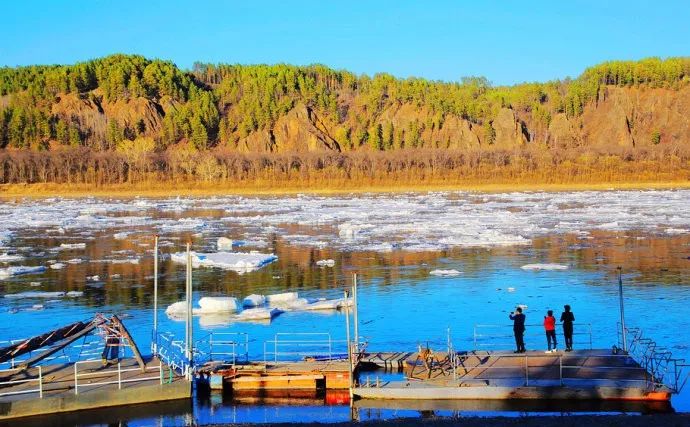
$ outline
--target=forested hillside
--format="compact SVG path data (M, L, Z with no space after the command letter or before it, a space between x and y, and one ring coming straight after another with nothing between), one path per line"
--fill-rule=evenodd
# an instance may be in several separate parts
M647 162L646 172L685 178L690 150L690 58L648 59L637 61L613 61L591 67L575 80L493 87L485 78L469 77L457 82L439 82L415 78L401 79L385 74L359 76L321 66L196 64L191 71L180 70L174 63L137 56L115 55L73 65L0 68L0 181L5 182L86 182L98 184L172 178L222 180L278 176L286 181L303 177L311 170L320 170L340 179L353 178L357 170L369 175L423 168L438 175L487 179L488 168L510 170L505 179L536 170L547 179L551 169L566 166L579 173L630 167L619 162Z

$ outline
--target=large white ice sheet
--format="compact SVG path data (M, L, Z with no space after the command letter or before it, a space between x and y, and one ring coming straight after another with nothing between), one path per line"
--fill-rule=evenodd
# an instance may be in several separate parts
M256 270L276 260L277 256L273 254L266 254L255 252L246 253L234 252L198 253L193 251L191 255L193 267L214 267L236 271L242 273ZM171 253L171 260L178 263L186 263L187 257L186 252Z

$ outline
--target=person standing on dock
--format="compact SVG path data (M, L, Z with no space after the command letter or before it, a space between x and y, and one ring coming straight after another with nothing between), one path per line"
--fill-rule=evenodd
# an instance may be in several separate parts
M510 313L509 317L514 323L513 327L517 350L516 349L515 353L524 353L525 351L524 339L525 325L526 316L521 312L523 311L521 307L517 307L515 311Z
M575 320L574 314L571 311L570 305L564 305L565 310L561 315L560 321L563 323L563 330L565 341L566 348L565 351L570 352L573 348L573 323Z
M548 310L547 314L544 318L544 326L547 339L547 344L548 348L547 353L555 352L557 349L557 342L555 328L555 323L556 319L553 315L553 310ZM553 350L551 349L553 344Z

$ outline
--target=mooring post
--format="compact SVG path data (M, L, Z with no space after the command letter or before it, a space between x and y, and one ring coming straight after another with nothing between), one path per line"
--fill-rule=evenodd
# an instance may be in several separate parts
M186 290L185 294L186 300L186 320L185 325L186 335L185 339L186 343L185 350L185 355L188 363L187 372L187 379L191 381L191 372L193 361L193 335L192 312L192 269L191 246L191 241L187 241L187 263L186 286Z
M349 384L348 391L349 389L350 404L352 407L353 391L353 369L352 352L351 341L350 337L349 304L345 303L346 329L346 338L347 344ZM347 300L349 296L347 290L345 290L344 293L345 300Z
M157 330L158 322L158 243L159 237L157 233L154 236L154 301L153 324L152 351L154 355L157 355L158 345L158 334Z
M354 334L354 348L355 352L359 353L359 340L358 317L358 292L357 273L353 273L353 312Z
M627 342L625 321L624 306L623 292L622 275L622 266L617 267L618 271L619 293L620 315L621 330L622 338L623 351L627 354L628 350Z

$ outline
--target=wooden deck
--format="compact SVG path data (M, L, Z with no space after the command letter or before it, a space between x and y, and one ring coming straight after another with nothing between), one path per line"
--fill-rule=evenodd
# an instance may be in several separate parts
M650 375L630 357L613 355L607 350L580 350L567 353L562 352L556 353L530 352L522 354L503 352L470 352L459 354L454 368L446 353L438 353L431 362L424 363L415 355L402 361L407 380L387 382L360 382L360 386L355 388L354 394L362 398L397 399L607 399L640 400L668 400L671 394L664 388L654 387L650 382Z

